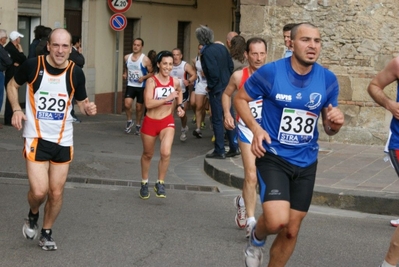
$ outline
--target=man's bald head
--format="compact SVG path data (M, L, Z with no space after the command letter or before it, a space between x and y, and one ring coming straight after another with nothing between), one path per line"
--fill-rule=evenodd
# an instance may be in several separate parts
M238 35L238 33L233 31L231 33L230 31L227 35L226 40L227 47L230 48L231 46L231 42L232 38Z

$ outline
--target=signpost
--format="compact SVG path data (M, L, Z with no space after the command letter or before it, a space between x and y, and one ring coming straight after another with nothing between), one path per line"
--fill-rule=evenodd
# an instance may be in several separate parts
M127 25L127 19L122 13L126 12L130 7L132 3L132 0L107 0L109 8L115 13L111 17L109 22L112 29L116 31L116 58L115 77L115 81L114 104L114 112L116 115L117 109L117 105L118 83L118 79L119 45L119 32L125 29Z

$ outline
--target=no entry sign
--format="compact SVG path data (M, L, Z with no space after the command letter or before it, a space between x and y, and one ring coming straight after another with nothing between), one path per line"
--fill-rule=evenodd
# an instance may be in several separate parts
M111 28L115 30L116 31L122 31L127 25L127 20L125 16L122 14L119 13L112 15L110 19L110 24Z
M127 11L130 7L132 3L132 0L108 0L108 5L111 10L116 13L123 13Z

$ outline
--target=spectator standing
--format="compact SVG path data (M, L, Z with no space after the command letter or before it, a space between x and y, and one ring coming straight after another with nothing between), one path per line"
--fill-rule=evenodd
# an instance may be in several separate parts
M291 32L292 28L297 24L291 23L287 24L283 27L283 33L285 48L283 55L283 58L292 56L291 41Z
M25 36L16 31L12 31L10 34L10 40L5 47L5 49L9 54L13 62L6 70L5 75L5 82L4 86L7 87L8 82L10 81L21 64L26 61L27 58L23 51L22 47L19 40ZM11 119L13 114L11 106L8 97L6 101L4 117L4 124L11 126Z
M39 26L36 26L34 32L34 36L35 36L30 45L29 48L28 58L31 58L36 56L36 48L38 44L39 44L43 34L43 29L44 31L45 26L41 25L37 25Z
M85 59L82 53L81 42L81 38L78 36L72 36L72 47L71 52L69 56L69 60L73 61L75 64L81 68L83 68L83 67L85 63ZM71 115L73 118L73 122L78 123L82 122L81 121L75 114L74 107L75 99L73 98L72 102L72 106Z
M235 130L226 130L226 134L229 144L229 151L225 154L224 137L223 115L222 102L222 94L228 83L234 67L231 57L226 47L222 45L214 43L214 36L213 32L210 28L201 25L200 27L196 29L196 36L200 44L204 46L201 52L201 63L202 69L206 78L209 96L209 101L211 106L212 114L211 120L215 137L214 147L214 151L206 155L206 158L224 159L227 157L232 157L238 155L239 153L238 145L235 139ZM233 112L231 108L231 112L233 116Z
M4 48L4 46L7 40L8 39L6 30L2 29L0 29L0 112L1 110L4 98L4 89L5 79L4 72L8 67L12 65L13 62L8 53ZM2 124L0 124L0 128L2 128Z

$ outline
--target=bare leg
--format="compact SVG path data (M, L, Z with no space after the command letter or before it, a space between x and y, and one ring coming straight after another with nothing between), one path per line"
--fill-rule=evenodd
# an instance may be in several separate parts
M298 235L302 220L306 215L308 213L290 209L290 217L288 225L281 230L278 234L274 241L270 250L270 256L269 267L284 267L288 261L293 252L296 245Z
M396 265L399 261L399 226L395 231L390 242L390 246L385 258L385 261L392 265L396 266Z
M141 120L143 116L144 110L144 105L139 103L136 103L136 125L141 125Z
M143 145L143 151L141 159L141 168L142 178L144 179L148 179L151 162L152 157L153 157L156 139L158 137L155 137L141 133L141 137Z
M174 128L168 127L161 131L160 135L159 135L161 143L160 148L160 159L158 167L158 179L162 181L164 180L167 172L170 161L171 151L175 130Z
M255 213L256 201L257 194L256 190L257 182L256 170L255 161L256 157L254 155L251 151L251 145L240 141L239 142L240 149L242 153L242 158L244 169L244 174L243 195L247 216L248 217L254 217Z
M66 181L69 168L69 163L67 164L50 164L49 175L49 188L47 201L44 210L44 216L43 229L51 229L53 225L61 210L63 199L64 186Z
M204 118L204 103L205 95L201 95L200 94L196 95L196 108L195 112L196 116L196 123L197 129L201 129L201 123L203 122Z
M127 119L128 120L132 120L132 112L133 114L132 107L133 99L131 98L125 98L124 103L125 111Z

